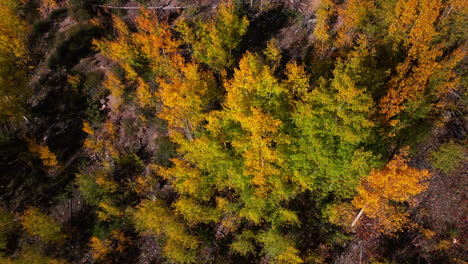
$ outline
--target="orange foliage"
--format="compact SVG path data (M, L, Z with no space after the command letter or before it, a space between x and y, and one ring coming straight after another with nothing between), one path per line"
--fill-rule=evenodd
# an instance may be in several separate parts
M432 75L440 66L436 59L442 54L441 47L438 46L434 47L431 43L437 34L434 24L438 18L442 5L442 1L438 0L401 0L397 2L395 9L396 17L389 28L389 34L394 37L397 41L403 41L407 52L406 60L397 66L397 74L388 82L388 92L381 100L379 104L381 109L382 121L386 124L394 126L399 122L391 119L397 115L405 109L404 102L415 100L420 97L427 87L427 83Z
M367 177L362 180L358 188L358 193L352 202L355 208L359 209L363 209L365 215L370 218L377 219L381 232L392 232L400 230L408 223L408 214L390 202L411 202L411 198L422 192L428 187L428 183L424 181L429 179L433 175L427 170L420 170L409 166L408 149L404 148L399 155L397 155L381 170L377 170L373 169Z
M214 76L211 72L202 70L199 65L192 63L188 63L180 67L180 73L169 79L159 79L160 87L157 93L163 104L163 108L158 116L168 122L172 139L177 141L174 133L183 133L186 137L191 138L193 132L203 120L203 110L213 98L213 94L210 95L210 90L216 87Z
M371 11L375 9L374 0L348 0L346 5L338 9L339 16L342 17L343 21L338 29L336 42L336 46L341 47L349 46L355 38L355 29L366 22L365 20Z
M330 28L330 24L331 16L333 16L336 11L335 4L330 0L321 0L321 4L316 13L317 21L313 34L322 45L322 47L331 39L330 32L329 34Z
M101 51L103 55L113 60L118 62L125 70L127 74L127 79L133 79L137 77L137 74L131 66L136 63L138 56L138 51L136 46L132 40L133 37L127 26L124 21L117 16L113 16L113 23L115 30L116 39L114 41L106 40L93 40L93 43L97 50Z
M173 37L167 22L157 20L152 12L147 10L142 10L140 15L137 17L136 21L138 32L132 34L132 39L143 55L149 62L152 72L158 75L163 74L163 75L167 74L171 75L170 71L183 65L183 58L178 52L178 48L181 44L181 42Z
M96 237L93 236L90 240L90 246L92 249L92 255L94 259L98 260L102 260L106 258L112 251L111 245L111 241L106 239L100 239Z
M130 32L124 21L117 16L113 16L113 23L117 37L113 40L94 40L93 43L97 50L101 51L105 56L119 63L126 72L126 78L130 80L137 80L138 76L136 69L143 67L143 61L147 61L152 72L159 76L172 75L174 70L183 64L183 57L177 52L177 48L181 45L179 41L173 37L167 22L159 21L155 18L154 13L148 10L141 10L140 14L136 19L137 32Z
M51 167L57 167L59 166L56 155L47 147L49 146L41 145L37 144L34 140L30 139L27 140L30 152L34 154L39 158L41 159L44 166Z
M94 130L91 126L89 122L83 122L83 129L82 127L83 132L84 132L90 135L94 135Z

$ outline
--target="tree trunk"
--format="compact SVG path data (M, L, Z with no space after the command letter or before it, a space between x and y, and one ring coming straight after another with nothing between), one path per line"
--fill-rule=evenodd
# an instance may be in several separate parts
M351 227L354 227L361 216L364 210L367 205L368 204L364 205L363 209L362 207L358 214L354 220L351 225Z

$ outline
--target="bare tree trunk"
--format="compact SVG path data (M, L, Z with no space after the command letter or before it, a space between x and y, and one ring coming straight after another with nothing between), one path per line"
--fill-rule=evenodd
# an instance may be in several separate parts
M351 225L351 227L354 227L361 216L364 210L367 205L367 204L363 206L354 220Z

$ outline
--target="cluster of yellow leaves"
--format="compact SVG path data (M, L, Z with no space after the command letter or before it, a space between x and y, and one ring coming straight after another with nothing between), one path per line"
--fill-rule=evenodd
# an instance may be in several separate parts
M188 195L199 198L207 197L203 191L205 186L203 183L203 178L200 170L194 167L187 162L178 158L174 158L170 161L175 165L169 168L160 167L159 172L164 178L173 181L173 187L178 193Z
M76 92L77 90L77 89L80 83L80 76L76 74L77 75L72 75L68 74L67 77L67 82Z
M62 243L66 236L62 233L62 227L55 219L39 210L38 208L30 207L25 211L21 217L21 224L26 232L31 235L37 236L46 242Z
M107 136L108 138L101 139L97 137L96 132L91 126L89 122L84 121L83 124L82 130L89 135L83 143L83 147L90 149L94 153L102 153L108 155L115 158L119 156L119 152L113 145L113 141L116 137L116 133L114 125L111 120L107 120L104 124L103 136Z
M150 90L149 85L140 78L138 78L138 85L136 91L137 103L138 103L140 107L144 108L153 105L152 98L153 100L153 96Z
M99 210L97 211L97 215L100 221L109 221L114 217L119 217L123 216L123 212L117 207L114 204L110 199L105 199L100 202L98 206Z
M320 6L317 10L315 14L316 14L317 21L313 33L316 38L320 43L322 49L328 44L331 39L330 32L330 23L331 17L335 14L336 10L335 5L332 0L322 0Z
M132 39L144 58L148 60L152 72L158 76L172 75L174 70L182 66L184 61L178 49L181 44L179 40L173 37L168 23L163 21L158 21L152 12L147 10L142 10L136 21L138 32L132 34Z
M216 222L218 221L219 215L215 209L202 205L195 200L191 198L181 197L173 205L176 212L181 215L186 219L189 224L194 225L201 223L205 223Z
M432 75L441 66L437 60L442 53L441 47L436 46L434 47L431 43L437 34L435 27L435 23L442 7L442 0L400 0L396 3L395 10L395 18L389 28L389 35L395 38L399 42L403 42L407 50L407 56L404 62L397 66L397 73L388 83L388 92L381 100L379 104L381 109L382 119L383 123L394 126L398 123L398 119L391 119L405 109L404 102L415 100L420 97L427 87L429 79Z
M281 52L278 47L278 41L275 39L271 39L267 44L267 46L263 53L266 57L266 60L269 62L272 69L276 69L278 67L282 57L281 54Z
M256 103L255 99L259 98L263 98L280 95L283 91L283 87L280 86L270 67L263 65L257 55L249 52L247 52L242 58L239 63L239 67L234 70L234 77L224 84L227 92L225 100L225 107L232 111L243 113L248 116L251 111L251 106L254 106Z
M3 56L7 56L10 54L19 59L23 62L27 62L27 47L26 49L27 28L26 24L17 14L18 9L20 5L17 0L2 0L0 3L0 17L3 17L0 21L0 54L3 61Z
M106 171L104 170L100 170L95 172L96 176L96 183L107 193L112 193L116 191L118 187L118 184L112 179L110 177Z
M58 167L59 165L56 155L47 147L49 146L44 146L37 143L33 140L31 139L27 139L29 151L38 157L42 162L44 166L49 167Z
M276 257L276 262L279 264L295 264L304 263L304 261L299 257L300 251L297 249L291 246L290 246L286 248L286 250Z
M389 162L385 166L382 170L377 170L373 169L368 176L362 179L358 189L358 193L352 202L355 208L363 210L366 216L377 220L381 231L391 233L402 229L408 222L408 214L397 206L390 202L411 202L411 198L427 189L428 183L426 182L432 175L429 171L416 169L408 165L409 160L407 151L409 150L405 148Z
M92 253L93 258L97 260L102 260L106 258L112 251L111 245L111 241L106 239L102 239L93 236L90 240L90 248L91 246L93 252Z
M434 92L436 96L441 99L436 103L435 108L442 109L448 105L448 95L455 90L460 84L461 78L456 74L455 69L458 64L466 57L466 49L463 45L457 49L449 56L445 59L440 62L441 67L439 71L434 74L436 79L441 81Z
M90 135L94 135L94 130L91 126L89 122L84 121L83 124L83 129L82 127L83 132L84 132Z
M349 46L353 44L352 42L355 38L356 33L358 33L354 31L362 24L366 23L366 18L373 9L374 11L375 7L374 0L350 0L346 2L346 5L338 9L338 13L343 20L341 23L337 33L336 46L339 47L345 47Z
M246 16L240 17L237 13L235 6L230 0L225 3L220 3L215 19L207 23L202 24L198 30L194 30L188 26L185 20L181 20L178 24L178 29L187 43L192 45L194 57L203 63L207 64L214 70L220 72L232 66L234 62L233 52L239 45L242 36L246 33L249 22Z
M276 120L269 115L256 108L252 108L252 113L249 117L242 114L236 115L236 120L240 122L242 127L248 132L248 140L251 142L246 142L242 139L233 142L233 146L237 147L240 149L247 147L247 148L244 154L245 174L252 176L252 184L258 187L256 194L260 196L265 196L270 188L268 182L267 182L269 178L279 174L280 172L276 165L282 161L279 155L272 146L274 138L278 135L278 130L281 125L281 121Z
M197 238L187 232L183 224L179 222L177 218L175 218L171 210L164 205L162 201L155 201L145 200L140 203L135 212L133 217L137 230L146 233L157 235L164 235L166 239L164 246L164 255L174 262L185 263L190 263L195 261L195 251L199 245Z
M115 40L93 40L93 43L97 50L101 51L105 56L113 60L118 62L125 70L127 74L127 78L131 79L135 78L137 74L132 67L132 65L138 63L139 53L136 45L133 41L133 37L130 31L124 21L117 16L113 16L113 25L115 29Z
M131 244L130 238L125 235L122 231L118 230L112 230L109 238L103 239L93 236L90 240L89 244L92 249L92 255L95 260L101 261L105 261L107 258L116 253L123 253L126 248Z
M158 80L160 87L157 93L163 104L163 107L158 116L168 122L168 126L173 140L178 141L173 133L183 133L187 138L192 139L192 134L203 120L203 111L214 98L214 92L211 91L216 86L214 77L211 72L202 70L200 66L194 63L187 63L180 67L180 73L175 75L171 78Z
M130 81L135 81L137 85L136 94L137 103L142 107L155 106L155 95L150 86L139 77L138 70L144 67L148 67L151 72L160 78L172 76L178 73L177 69L183 67L184 62L183 58L177 49L181 45L180 41L173 37L167 22L157 20L152 12L148 10L141 10L140 14L136 19L137 32L131 32L125 22L117 16L113 16L113 23L117 37L113 40L94 40L93 43L97 50L101 51L105 56L117 62L125 70L126 78ZM112 110L118 112L118 109L123 103L124 86L121 81L114 73L109 73L104 85L111 93L109 103Z

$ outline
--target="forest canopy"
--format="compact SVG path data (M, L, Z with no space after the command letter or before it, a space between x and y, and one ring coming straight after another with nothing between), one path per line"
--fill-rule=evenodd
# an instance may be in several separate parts
M0 198L0 263L462 263L468 259L463 247L463 211L443 220L435 209L438 192L457 192L449 201L462 202L459 186L466 164L466 34L467 10L461 0L342 0L300 1L213 1L207 6L176 0L173 5L159 5L161 1L110 1L0 0L0 145ZM406 256L412 241L419 241L419 248Z

